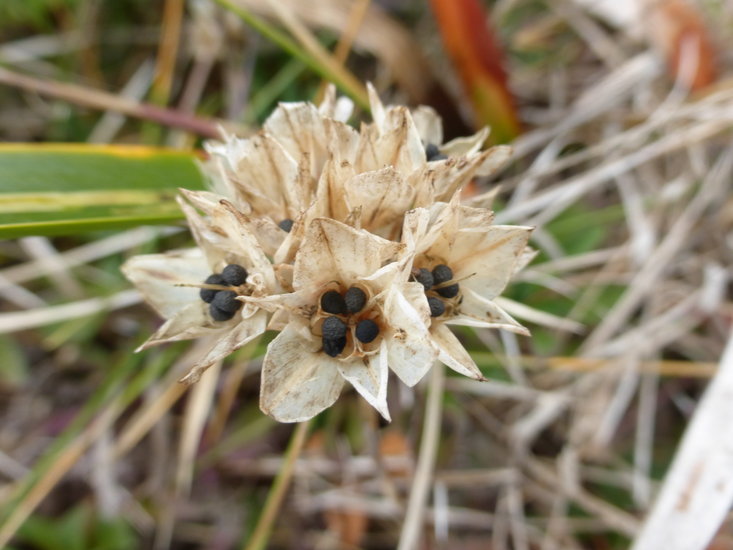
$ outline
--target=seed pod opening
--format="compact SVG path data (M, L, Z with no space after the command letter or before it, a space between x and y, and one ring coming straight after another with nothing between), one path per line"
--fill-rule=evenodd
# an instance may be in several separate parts
M414 271L413 276L414 280L421 283L426 291L432 288L434 284L434 278L432 274L428 269L424 268L419 269Z
M322 295L320 301L321 309L327 313L336 314L344 314L346 311L346 305L344 299L338 291L334 290L330 290Z
M444 264L440 264L435 266L432 272L433 277L435 286L451 280L453 277L453 273L451 268Z
M200 297L203 301L210 304L219 290L214 289L202 288L199 293ZM207 284L225 285L225 282L221 275L217 274L211 274L203 283Z
M358 340L363 343L370 343L377 337L380 331L379 327L376 322L370 319L362 319L357 325L355 331L355 335Z
M213 304L213 303L209 305L209 312L212 318L216 321L225 321L229 320L233 318L236 312L231 312L223 310Z
M236 300L237 294L232 291L218 291L211 303L211 305L219 309L233 314L242 307L242 302Z
M322 326L322 333L324 340L333 340L345 337L347 330L347 324L337 317L333 316L325 319Z
M227 284L233 286L238 286L243 284L247 281L248 274L247 270L242 266L235 264L228 264L223 270L221 274L222 277Z
M445 304L439 299L435 297L428 297L428 304L430 309L430 313L431 317L437 317L445 313Z
M347 313L356 313L362 310L366 304L367 298L364 291L357 287L350 287L344 295L344 300Z
M279 222L278 225L282 230L289 233L291 230L294 223L295 222L291 219L287 218Z
M323 351L328 355L332 357L338 356L344 349L346 345L346 337L336 338L325 338L325 336L322 340L323 347Z
M446 298L452 298L458 295L459 289L459 284L453 284L451 285L437 289L437 293L442 296Z
M436 144L428 143L425 147L426 159L429 163L431 161L444 160L448 158L445 154L441 153L439 148Z

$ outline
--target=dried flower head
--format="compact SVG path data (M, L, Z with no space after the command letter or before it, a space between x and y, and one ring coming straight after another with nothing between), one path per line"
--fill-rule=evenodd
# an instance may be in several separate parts
M167 322L142 346L206 335L212 336L212 349L185 379L193 382L207 366L269 329L280 332L269 345L263 364L260 404L263 411L282 422L307 420L335 402L347 381L388 420L387 385L390 369L409 387L419 382L437 358L462 374L482 380L479 368L446 325L455 324L506 329L525 334L526 330L493 302L528 255L524 252L531 228L493 225L490 210L461 206L458 193L475 176L494 172L509 158L508 146L480 150L489 130L444 143L440 118L427 106L411 111L401 106L383 106L372 86L368 86L373 120L356 130L346 123L353 105L347 100L337 98L332 87L320 107L307 103L281 103L253 138L227 137L224 142L206 144L212 160L206 165L215 192L182 191L181 204L199 249L131 258L123 270Z
M254 137L243 139L231 136L223 143L209 143L206 148L212 155L212 176L227 195L235 198L234 202L262 226L259 230L268 236L265 249L280 261L291 261L310 221L317 217L326 217L350 223L391 240L399 239L404 213L415 206L428 206L436 201L447 200L475 176L492 174L510 158L510 147L500 146L480 151L488 133L487 128L469 138L457 139L443 145L441 120L431 108L423 107L413 113L404 106L384 106L371 84L368 88L374 121L356 130L344 122L351 113L351 103L336 100L333 86L320 107L304 102L280 104ZM278 231L284 222L289 231Z
M132 257L123 265L122 271L156 310L167 320L139 349L143 349L167 342L212 336L212 346L209 352L193 366L185 380L194 383L207 367L238 349L264 332L267 322L267 313L252 303L243 303L240 298L247 296L264 296L280 290L270 262L255 238L241 221L237 212L229 205L222 203L210 209L208 218L202 218L193 207L181 200L181 204L198 247L193 249Z
M430 208L419 208L407 213L402 239L413 253L412 275L418 281L423 273L430 273L429 284L425 284L425 295L431 310L430 334L439 351L439 359L457 372L478 379L484 379L476 364L446 325L450 324L503 329L527 335L528 331L491 300L501 294L520 262L532 229L528 227L492 225L493 213L487 210L461 206L456 196L450 203L435 202Z
M295 262L293 277L294 292L253 301L273 311L285 312L287 320L282 332L270 343L263 365L260 401L262 409L279 421L292 422L309 418L334 403L346 380L388 420L390 416L386 405L388 369L392 369L406 384L414 385L432 365L437 353L429 342L427 327L429 313L420 285L408 281L405 272L405 246L327 218L316 218L310 225Z

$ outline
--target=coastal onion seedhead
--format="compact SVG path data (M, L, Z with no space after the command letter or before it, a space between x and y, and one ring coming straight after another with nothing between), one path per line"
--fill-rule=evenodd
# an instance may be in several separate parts
M409 387L419 382L437 359L464 375L483 380L480 370L447 325L456 324L504 329L526 334L526 330L492 301L503 291L513 273L527 260L528 227L494 225L490 210L461 206L460 190L476 176L493 174L509 159L510 147L502 146L481 150L489 131L485 128L473 136L443 142L441 118L429 107L384 106L372 86L368 86L373 121L356 129L346 123L353 109L350 100L337 97L332 86L319 106L304 102L280 104L265 122L261 131L247 139L231 136L204 145L211 158L203 163L212 191L181 190L180 204L198 247L188 250L132 257L122 270L165 321L141 348L172 341L206 336L211 348L183 380L193 382L211 365L269 329L279 332L268 346L262 368L260 406L263 411L282 423L308 420L335 402L345 385L350 385L388 420L387 389L390 370Z

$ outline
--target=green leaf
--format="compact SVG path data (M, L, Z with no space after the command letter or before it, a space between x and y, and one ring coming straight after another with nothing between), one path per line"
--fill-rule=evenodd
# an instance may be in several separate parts
M20 344L13 338L5 336L0 336L0 387L5 386L13 388L19 388L28 378L30 370L27 359Z
M174 200L177 188L204 189L204 179L192 153L150 147L130 146L101 146L78 144L1 144L0 149L0 239L34 235L55 235L149 224L173 223L183 216Z

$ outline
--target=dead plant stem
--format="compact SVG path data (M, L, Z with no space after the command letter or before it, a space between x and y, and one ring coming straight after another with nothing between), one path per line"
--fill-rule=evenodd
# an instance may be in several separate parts
M244 543L243 550L262 550L266 548L273 525L293 476L296 461L304 445L311 424L310 420L298 424L291 437L281 469L275 479L260 517L251 538Z
M417 466L411 490L399 543L398 550L417 550L419 542L425 513L427 496L431 485L434 469L439 440L444 384L444 367L442 363L436 362L432 369L421 442Z

